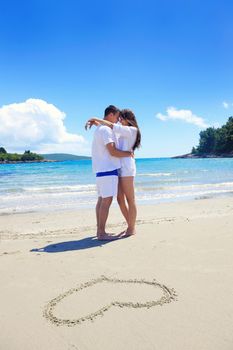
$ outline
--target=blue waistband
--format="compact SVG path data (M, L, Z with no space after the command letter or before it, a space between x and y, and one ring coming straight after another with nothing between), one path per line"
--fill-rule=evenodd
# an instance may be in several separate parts
M100 172L96 173L96 177L109 176L113 175L118 176L118 169L115 169L115 170L103 172Z

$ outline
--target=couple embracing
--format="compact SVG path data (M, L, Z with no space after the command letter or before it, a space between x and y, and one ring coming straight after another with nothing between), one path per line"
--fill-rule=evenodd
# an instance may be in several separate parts
M97 230L97 238L100 240L111 240L130 236L135 234L135 226L137 211L135 200L134 185L134 178L136 174L136 168L134 156L134 150L140 146L141 136L137 121L133 112L128 109L120 110L111 104L105 110L103 119L93 118L89 119L84 127L87 129L95 125L96 129L94 134L92 146L92 164L93 170L96 175L96 182L98 197L96 208ZM113 197L116 197L121 211L127 223L127 229L121 233L114 236L106 232L105 227Z

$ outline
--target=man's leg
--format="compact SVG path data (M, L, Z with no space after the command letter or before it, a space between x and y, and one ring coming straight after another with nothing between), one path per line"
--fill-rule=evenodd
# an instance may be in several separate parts
M120 237L112 235L106 233L105 228L109 212L109 209L113 199L113 197L117 195L118 183L118 177L114 175L115 176L106 176L97 178L97 183L99 198L101 195L101 200L98 200L96 208L96 215L98 215L97 221L98 225L97 232L97 236L99 240L110 240L117 239Z
M98 197L98 200L96 206L96 215L97 231L97 235L98 237L99 227L99 217L100 213L99 215L101 203L102 199L102 197Z
M108 197L106 198L101 198L101 200L99 204L98 213L98 223L97 234L98 238L102 238L106 237L107 239L107 235L105 231L106 222L108 217L110 205L111 205L113 198L114 197Z

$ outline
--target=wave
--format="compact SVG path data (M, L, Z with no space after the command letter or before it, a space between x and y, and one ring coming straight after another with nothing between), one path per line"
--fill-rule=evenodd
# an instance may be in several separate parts
M16 200L20 201L29 200L31 199L33 201L38 200L43 201L41 200L47 201L52 199L53 198L64 198L66 197L71 199L74 198L80 198L78 199L84 198L88 198L92 196L96 195L96 190L92 190L94 191L71 192L46 192L34 194L29 192L27 193L24 192L12 195L1 195L1 202L4 203L4 201L12 201Z
M230 192L230 190L219 190L201 191L196 192L174 193L167 193L155 195L150 194L142 196L138 196L137 200L154 200L167 199L171 199L187 197L192 197L215 194L232 193L233 193L233 188Z
M153 177L162 176L170 176L174 174L172 173L140 173L142 174L137 174L137 176L149 176Z
M1 190L1 192L6 193L27 193L54 193L75 192L90 192L95 191L96 187L96 185L92 184L84 184L82 185L71 185L51 186L41 186L25 187L11 188L7 188L3 190Z
M54 186L36 187L30 187L24 188L25 191L29 191L33 192L33 191L37 192L50 191L57 191L72 190L72 191L75 190L81 191L79 190L85 190L85 191L89 189L91 190L95 188L95 185L93 184L84 184L80 185L68 185Z
M137 192L140 191L146 192L147 191L166 191L170 190L174 191L181 190L192 190L210 188L210 189L219 188L229 187L233 189L233 182L225 182L221 183L217 183L199 184L186 185L172 186L162 186L158 187L154 186L152 187L136 186L136 190Z

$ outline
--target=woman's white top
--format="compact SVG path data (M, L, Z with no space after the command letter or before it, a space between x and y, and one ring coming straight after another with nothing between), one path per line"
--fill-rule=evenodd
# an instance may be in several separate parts
M118 146L119 150L126 151L131 151L135 143L137 135L138 130L136 127L130 126L124 126L120 124L114 124L113 129L118 141ZM135 176L136 174L136 170L135 159L131 157L122 157L124 158L120 158L121 164L120 174L118 174L122 177L129 176Z

